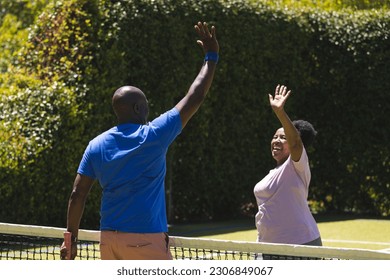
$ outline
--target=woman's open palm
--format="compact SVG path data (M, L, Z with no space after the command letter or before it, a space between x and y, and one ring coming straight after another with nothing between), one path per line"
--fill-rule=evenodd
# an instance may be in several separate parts
M280 110L284 108L284 105L291 92L291 90L287 91L287 87L283 85L277 85L274 96L273 97L270 93L269 96L269 98L270 104L273 110Z

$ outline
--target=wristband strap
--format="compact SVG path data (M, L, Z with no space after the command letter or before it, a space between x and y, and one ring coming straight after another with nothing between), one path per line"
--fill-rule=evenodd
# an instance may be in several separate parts
M205 56L204 61L215 61L213 62L218 63L219 57L218 53L216 52L207 52Z

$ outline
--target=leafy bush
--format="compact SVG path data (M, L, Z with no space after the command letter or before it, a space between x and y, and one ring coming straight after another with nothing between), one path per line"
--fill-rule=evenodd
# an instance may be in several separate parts
M0 176L1 202L24 206L1 210L0 220L65 226L67 201L75 173L85 147L91 138L116 124L110 103L113 91L126 83L142 88L150 102L152 119L172 107L186 92L201 67L203 55L192 26L199 20L215 24L221 48L220 60L214 82L205 103L175 142L168 154L167 194L170 222L217 220L253 214L256 210L252 187L275 165L269 151L270 138L279 125L268 104L267 94L279 83L286 85L294 91L286 108L292 119L303 118L313 123L319 134L310 156L313 176L311 185L310 204L317 211L352 211L388 216L390 212L390 186L386 179L389 173L389 150L383 141L390 136L382 124L386 123L384 111L389 109L387 100L389 48L389 12L384 9L358 12L323 10L299 7L291 9L257 3L228 0L179 1L173 0L98 1L72 0L49 5L31 27L28 41L20 50L17 43L8 47L20 57L2 68L10 70L0 75L1 86L0 143ZM95 228L99 223L100 187L95 186L87 203L82 227ZM9 54L4 61L11 61Z
M82 101L87 91L86 85L81 82L80 74L84 72L91 58L85 33L90 25L86 18L83 1L67 1L56 6L48 6L46 12L41 15L36 24L30 31L28 43L18 50L13 50L17 55L12 67L8 67L8 72L0 75L1 87L1 108L0 123L2 144L0 149L1 163L0 188L4 194L1 199L12 205L23 205L23 207L3 207L0 219L7 221L52 224L63 225L65 221L67 198L70 192L75 169L75 164L85 144L83 137L85 126L83 122L86 112L82 108L89 105Z
M285 6L292 8L306 8L304 7L318 8L322 10L328 10L332 11L337 10L361 10L389 8L390 6L390 0L374 0L376 1L368 0L302 0L298 1L294 0L250 0L250 2L256 3L260 2L269 5L278 7Z

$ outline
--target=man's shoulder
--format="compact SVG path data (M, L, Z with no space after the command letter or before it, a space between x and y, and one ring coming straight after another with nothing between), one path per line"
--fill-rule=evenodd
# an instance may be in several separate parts
M94 146L99 144L103 142L110 134L116 130L116 127L114 127L107 130L96 136L91 140L89 142L89 146Z
M153 127L162 125L166 123L173 122L179 122L180 120L180 114L176 107L173 108L161 114L150 122L147 124L152 127Z

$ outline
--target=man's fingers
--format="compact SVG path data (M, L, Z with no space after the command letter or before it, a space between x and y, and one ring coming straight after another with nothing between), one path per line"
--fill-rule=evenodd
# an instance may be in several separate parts
M199 36L202 36L204 33L202 26L202 23L200 22L198 22L194 27Z
M202 37L205 36L205 31L203 26L201 22L197 22L199 23L196 25L195 24L195 28L200 36Z
M208 37L212 36L210 34L209 28L208 30L208 26L206 22L203 23L204 31L206 36Z
M214 36L215 36L215 27L212 27L212 32L214 33L210 33L207 23L205 21L204 23L198 22L198 24L194 26L194 27L198 34L202 39L206 39L211 37Z
M211 29L211 34L213 38L217 39L216 36L216 30L215 26L212 26Z
M67 251L66 248L62 247L64 248L61 248L60 254L61 260L65 260L67 255Z

